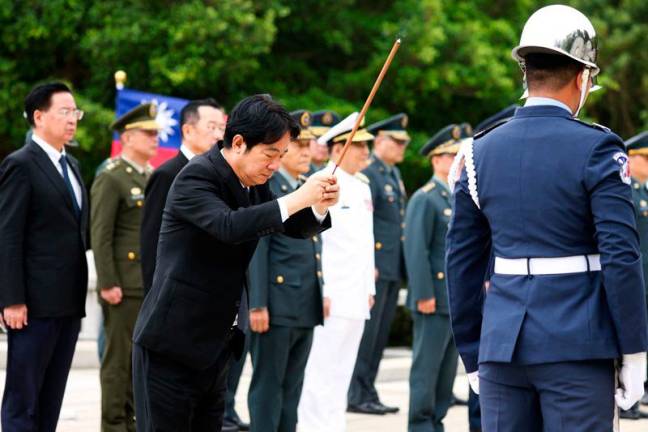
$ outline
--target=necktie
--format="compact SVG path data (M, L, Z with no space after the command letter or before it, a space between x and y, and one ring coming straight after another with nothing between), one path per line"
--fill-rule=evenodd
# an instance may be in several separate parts
M59 162L62 168L64 182L67 188L71 198L73 205L74 212L77 219L80 217L81 211L79 207L79 203L77 201L72 184L69 177L68 170L68 164L66 156L62 155Z

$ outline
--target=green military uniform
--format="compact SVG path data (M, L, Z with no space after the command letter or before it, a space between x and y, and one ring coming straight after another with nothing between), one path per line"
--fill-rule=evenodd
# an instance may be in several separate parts
M639 236L644 276L646 297L646 301L648 306L648 185L645 181L643 183L632 177L632 193L636 216L637 228ZM642 155L648 159L648 131L645 131L627 140L625 144L629 156ZM648 404L648 393L642 399L642 404ZM633 411L635 415L639 415L638 404ZM646 388L648 391L648 384Z
M444 270L446 233L452 213L451 204L451 194L447 184L435 176L415 193L409 201L406 217L404 249L409 288L407 304L412 312L414 329L413 357L410 375L409 432L436 432L444 430L442 422L451 403L453 385L456 373L458 355L452 336ZM461 128L457 125L451 125L438 132L423 148L420 152L428 157L436 155L457 153L461 137ZM423 314L418 311L417 301L436 298L436 311L432 314Z
M392 408L382 405L375 387L375 382L383 352L387 343L390 329L397 307L399 291L405 274L403 255L403 234L406 193L399 169L384 162L377 155L372 154L370 164L363 172L368 178L371 191L374 211L373 216L373 226L375 245L375 266L378 271L375 300L371 313L371 319L366 322L349 391L348 401L350 410L362 412L382 411L387 412L396 412L398 408ZM386 135L407 145L411 139L405 130L408 120L407 114L402 113L368 126L367 130L375 136Z
M311 116L309 130L314 136L314 138L318 138L325 134L332 126L340 122L340 117L336 112L327 110L322 110L311 113ZM318 164L311 162L308 174L309 175L321 170L326 167L327 163ZM326 143L322 145L326 148Z
M321 252L321 239L319 235L308 239L294 239L279 233L261 239L249 268L250 283L249 290L250 310L268 308L270 320L270 330L263 334L251 332L250 350L253 364L253 373L248 396L252 432L286 432L295 431L297 420L297 410L304 378L304 373L313 338L313 328L323 323ZM269 181L270 188L277 197L293 192L305 178L293 179L282 167ZM300 120L302 131L300 138L307 139L307 124L304 111L291 113Z
M121 287L123 297L119 304L110 305L99 297L104 317L105 345L101 364L100 377L102 392L102 431L135 431L131 368L131 342L133 329L143 298L143 286L140 262L140 226L146 184L151 172L150 168L141 169L121 156L110 161L95 179L91 191L91 239L97 273L97 289ZM158 129L154 120L155 110L149 103L138 107L118 119L111 127L122 131L131 124L138 124L140 128Z

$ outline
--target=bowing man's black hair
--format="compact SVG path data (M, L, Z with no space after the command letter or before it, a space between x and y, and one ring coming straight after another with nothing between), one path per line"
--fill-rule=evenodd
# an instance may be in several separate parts
M300 127L284 107L266 94L260 94L247 97L239 102L233 109L228 117L223 144L225 148L231 148L234 135L240 135L245 139L247 151L259 144L271 144L279 140L288 132L292 139L296 139L300 132Z

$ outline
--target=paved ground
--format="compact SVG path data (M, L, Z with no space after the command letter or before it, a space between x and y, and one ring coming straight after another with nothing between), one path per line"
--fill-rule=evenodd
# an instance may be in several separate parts
M406 431L407 417L408 391L407 375L410 362L409 353L404 350L390 350L382 364L379 377L378 388L384 402L390 405L401 406L401 413L394 415L374 416L347 414L348 432L393 432ZM99 432L100 409L99 378L97 368L74 368L71 373L66 392L58 432ZM463 407L452 407L445 421L446 432L468 432L467 419L467 409ZM240 414L247 419L246 397L250 376L249 362L242 378L237 399L237 407ZM636 421L625 421L621 422L621 431L626 432L648 431L648 420ZM465 375L460 373L455 384L455 393L462 398L466 396L468 384ZM4 371L0 371L0 385L4 384Z

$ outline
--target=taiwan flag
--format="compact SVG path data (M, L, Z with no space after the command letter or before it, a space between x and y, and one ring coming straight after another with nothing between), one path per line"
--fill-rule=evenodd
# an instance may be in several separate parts
M156 120L161 126L158 138L159 144L157 155L148 162L155 168L167 160L175 156L179 150L182 140L180 126L180 113L182 109L188 102L188 100L124 88L117 91L116 102L116 119L138 105L151 102L157 104L157 115ZM117 156L121 151L121 144L119 140L119 136L115 131L113 138L111 152L111 157Z

